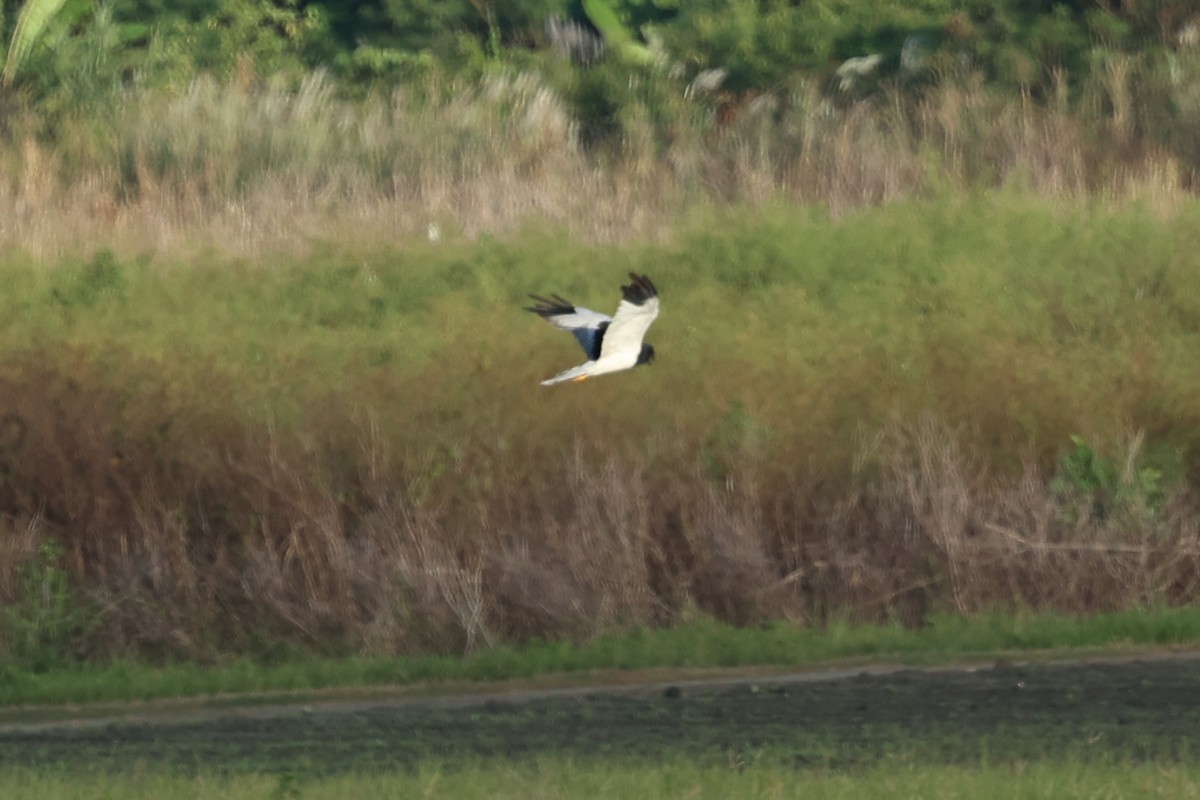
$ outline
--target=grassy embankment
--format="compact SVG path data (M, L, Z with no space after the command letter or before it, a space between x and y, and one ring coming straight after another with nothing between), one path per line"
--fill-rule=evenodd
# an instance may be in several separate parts
M1190 602L1196 590L1195 472L1198 420L1196 210L1188 204L1166 218L1138 208L1063 207L1018 193L898 203L841 221L790 207L713 214L665 243L606 248L535 233L498 241L441 243L255 263L122 262L105 255L55 267L8 264L0 320L6 554L1 578L8 647L37 668L72 650L89 657L134 653L213 658L227 653L451 651L541 636L585 637L630 626L670 624L698 611L740 624L775 618L921 621L930 611L973 613L1014 606L1082 612ZM663 354L651 369L551 392L536 381L579 359L571 341L519 310L525 291L559 291L591 306L612 306L615 282L629 269L651 273L664 291L664 312L651 337Z
M322 690L361 687L406 687L441 692L471 689L470 683L521 680L532 687L574 682L605 684L615 679L605 671L669 669L666 673L644 673L644 678L703 676L706 669L762 666L806 668L821 664L891 662L922 664L1017 654L1022 657L1058 657L1131 654L1200 640L1200 612L1190 609L1151 611L1141 609L1080 618L1049 614L992 614L967 619L951 615L936 616L923 628L860 626L835 623L815 631L784 624L740 629L708 621L684 623L668 629L603 636L582 644L561 641L503 645L463 656L293 658L270 665L244 660L218 666L193 664L152 665L129 661L36 673L9 668L0 691L0 706L106 703L272 692L271 699L314 697Z

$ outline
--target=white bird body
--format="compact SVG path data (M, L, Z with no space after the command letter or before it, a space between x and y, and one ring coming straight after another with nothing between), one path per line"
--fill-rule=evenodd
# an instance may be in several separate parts
M538 305L527 309L541 316L556 328L573 333L590 359L541 383L544 387L567 381L581 381L591 377L626 370L654 360L654 348L643 342L644 336L659 312L659 301L656 287L648 278L630 273L631 285L622 287L623 298L613 317L575 305L556 294L550 299L531 295Z

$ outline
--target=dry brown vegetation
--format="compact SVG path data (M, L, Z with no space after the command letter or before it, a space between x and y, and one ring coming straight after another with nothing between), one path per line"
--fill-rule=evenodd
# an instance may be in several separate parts
M1195 495L1182 488L1151 508L1144 492L1103 510L1093 492L1059 488L1032 462L1008 477L992 474L961 448L956 433L932 421L892 425L861 445L856 465L845 480L803 469L801 458L771 464L748 453L728 457L720 474L677 452L652 464L646 456L578 442L569 454L543 451L540 464L454 465L440 481L421 459L405 459L371 424L332 413L319 437L278 436L268 427L241 427L174 409L172 428L157 440L147 433L172 413L149 397L133 412L85 367L70 377L31 364L0 390L5 476L0 491L5 514L0 589L4 603L18 604L28 574L45 540L64 547L63 563L89 612L52 644L86 654L173 654L204 660L230 651L268 653L282 642L326 652L456 651L535 636L583 637L628 626L669 624L702 613L742 625L779 617L812 624L833 618L918 624L934 609L965 613L1023 606L1083 612L1192 600L1200 577L1200 511ZM1128 465L1119 485L1135 484Z
M1076 91L1063 83L1054 98L992 93L976 79L948 77L918 94L886 89L858 103L832 101L809 82L743 100L717 100L667 85L657 121L637 102L622 111L619 136L600 148L580 144L579 124L547 81L532 73L494 75L475 85L435 86L362 101L340 100L331 81L318 71L295 89L268 82L219 84L201 76L180 94L131 90L101 116L63 120L50 138L38 133L38 121L15 118L1 142L0 245L48 258L108 246L123 254L208 248L232 255L255 256L307 248L315 241L372 245L426 235L430 224L471 237L547 222L592 240L611 242L668 234L687 210L706 203L756 204L780 200L823 205L839 217L858 208L940 190L1015 185L1051 197L1135 199L1170 205L1189 195L1200 149L1194 134L1200 106L1193 88L1200 58L1182 52L1168 75L1147 75L1115 55Z

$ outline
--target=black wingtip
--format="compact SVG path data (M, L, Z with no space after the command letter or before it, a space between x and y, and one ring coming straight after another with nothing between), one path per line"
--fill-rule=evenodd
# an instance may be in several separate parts
M623 299L635 305L640 306L650 299L658 296L657 288L647 276L635 274L631 272L629 276L631 284L626 286L622 286Z
M530 298L537 302L537 306L528 306L523 308L544 318L568 314L575 313L575 306L569 301L557 294L552 295L548 298L533 294L529 294Z

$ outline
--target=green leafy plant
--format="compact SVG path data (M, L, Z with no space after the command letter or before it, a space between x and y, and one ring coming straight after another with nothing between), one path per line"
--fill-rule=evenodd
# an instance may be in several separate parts
M1142 509L1153 515L1160 511L1164 498L1164 472L1154 467L1134 464L1133 460L1139 440L1133 443L1129 467L1123 469L1116 461L1097 452L1081 435L1071 435L1072 448L1060 458L1057 476L1051 482L1051 491L1061 498L1082 496L1090 499L1092 515L1097 519L1104 520L1120 510Z
M589 19L601 33L606 42L623 60L638 64L652 64L655 60L655 54L647 47L639 43L621 20L610 4L602 0L583 0L583 8Z
M147 24L118 19L109 3L96 4L86 0L67 0L55 3L28 2L23 5L11 32L9 48L0 81L14 99L23 98L36 113L33 118L44 134L54 136L64 115L81 113L92 117L111 108L114 96L135 76L145 61L145 46L150 29Z
M68 575L62 566L63 548L54 540L46 540L21 572L22 595L20 601L3 610L3 635L11 660L22 667L36 672L63 666L72 660L72 654L87 631L92 616L79 602Z
M51 290L50 296L57 303L65 307L91 306L108 298L120 298L124 296L128 281L124 267L110 250L100 250L90 261L71 271L64 273L65 286Z
M0 74L0 81L6 87L10 87L18 70L49 24L65 5L66 0L28 0L20 9L8 48L3 70Z

